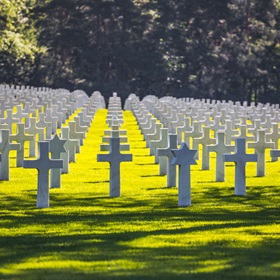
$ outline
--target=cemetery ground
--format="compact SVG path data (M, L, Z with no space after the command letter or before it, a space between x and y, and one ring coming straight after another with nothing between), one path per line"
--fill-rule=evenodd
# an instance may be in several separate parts
M107 128L105 121L107 110L101 109L96 113L80 153L76 155L76 162L70 164L70 173L62 176L62 188L50 190L50 208L36 209L37 177L37 170L31 169L15 168L15 153L11 151L11 162L10 181L0 181L1 213L0 244L0 279L216 279L279 279L280 272L279 225L279 208L280 166L279 162L272 162L268 153L266 157L266 177L256 177L256 163L247 163L247 195L243 197L234 195L234 163L226 163L226 181L221 183L215 182L215 155L211 154L211 169L205 171L201 171L201 160L191 167L192 205L188 207L178 207L178 188L166 188L166 176L158 176L159 167L151 156L131 112L125 111L123 129L127 129L130 151L133 155L133 162L121 163L121 196L117 198L109 198L109 164L97 162L96 155L100 153L101 138Z

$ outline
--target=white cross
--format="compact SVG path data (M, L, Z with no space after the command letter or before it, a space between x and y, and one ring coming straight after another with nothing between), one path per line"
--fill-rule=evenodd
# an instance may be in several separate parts
M38 171L38 181L37 204L37 208L45 208L49 207L49 170L55 168L62 168L63 164L63 162L64 161L55 159L53 160L49 158L49 142L45 142L41 141L43 142L38 142L38 159L34 160L24 160L23 165L24 168L36 168Z
M118 138L111 138L110 141L110 150L109 154L98 154L97 157L97 161L100 162L109 162L110 164L110 197L119 197L120 195L120 163L123 162L127 162L132 161L132 154L121 154L120 151L120 139Z
M258 154L247 154L246 151L246 139L244 138L237 138L235 141L235 153L233 154L224 154L223 158L224 162L235 162L235 195L245 196L246 194L246 174L245 170L247 161L248 162L257 162L258 158Z

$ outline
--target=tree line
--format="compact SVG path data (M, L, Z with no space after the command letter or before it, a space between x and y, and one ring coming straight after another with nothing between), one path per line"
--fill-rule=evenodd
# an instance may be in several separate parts
M178 97L188 97L280 103L280 0L162 0L0 0L0 84L44 86L55 88L65 88L70 90L81 89L90 94L95 90L100 90L104 96L109 96L115 91L125 98L132 92L142 97L149 94L160 96L170 95Z

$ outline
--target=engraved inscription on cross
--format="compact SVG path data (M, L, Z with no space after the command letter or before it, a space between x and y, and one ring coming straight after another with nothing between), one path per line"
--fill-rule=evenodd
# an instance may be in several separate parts
M257 162L258 158L258 154L247 154L246 151L246 139L244 138L239 138L235 139L235 153L233 154L224 154L223 158L224 162L235 162L235 189L234 191L235 195L244 196L246 195L246 163L249 162Z
M121 154L120 151L120 139L118 138L110 138L110 150L109 154L98 154L97 157L97 161L100 162L109 162L110 164L110 197L119 197L120 195L120 163L123 162L128 162L132 161L132 154Z

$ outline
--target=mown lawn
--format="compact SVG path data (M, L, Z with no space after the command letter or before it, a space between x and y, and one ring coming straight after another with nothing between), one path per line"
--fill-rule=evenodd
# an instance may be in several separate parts
M256 163L247 164L247 197L237 197L233 195L234 177L234 164L226 164L226 182L220 183L215 182L214 153L211 158L211 171L202 171L200 159L197 166L192 166L192 206L184 208L177 208L177 188L165 188L166 176L158 176L159 166L153 163L154 159L150 156L131 112L124 112L125 120L123 128L128 130L128 136L133 158L133 163L121 163L121 198L109 198L109 164L96 162L105 126L106 110L99 110L93 121L80 154L76 156L76 163L70 164L70 174L62 175L62 189L50 189L50 209L36 209L37 170L15 168L15 154L11 152L11 163L10 182L0 182L1 217L0 240L0 279L178 279L280 279L279 218L280 162L271 162L267 153L266 177L256 178Z

